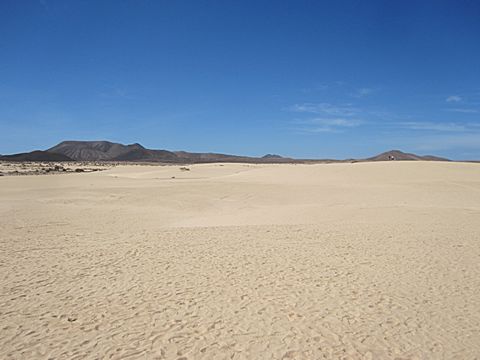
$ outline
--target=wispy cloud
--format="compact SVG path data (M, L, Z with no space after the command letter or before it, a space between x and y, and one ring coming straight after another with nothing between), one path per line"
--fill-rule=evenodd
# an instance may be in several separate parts
M132 97L130 92L129 92L124 88L122 87L113 86L109 87L104 91L100 93L99 92L99 96L103 98L114 99L129 99Z
M317 84L312 87L307 88L303 88L300 90L304 93L310 93L328 90L330 86L328 84L320 83L322 84Z
M462 101L462 97L457 95L451 95L446 98L446 102L451 103L457 103Z
M312 119L300 120L296 120L295 124L302 126L297 129L303 132L311 133L330 132L342 132L347 128L351 128L356 127L362 124L362 121L356 119L336 118L310 118Z
M340 105L335 105L328 103L303 103L294 105L289 109L295 112L304 113L321 114L333 116L346 116L348 117L353 116L359 112L359 110L351 106L351 104Z
M360 98L365 97L371 95L374 91L373 89L364 87L364 88L357 89L352 95L353 97Z
M304 134L327 133L352 133L358 127L372 129L383 129L389 137L397 134L402 137L398 139L408 144L409 139L428 139L429 148L433 148L435 140L445 139L451 147L460 146L462 138L469 144L464 147L472 147L474 140L480 138L480 123L476 123L471 120L463 121L459 114L457 119L445 119L445 114L439 117L440 121L423 121L423 115L415 116L415 114L401 114L369 104L360 104L361 100L356 101L352 99L351 102L338 103L334 102L310 102L298 103L285 110L297 113L298 118L290 123L295 125L294 129ZM452 95L444 99L449 105L440 110L456 113L475 114L480 113L480 108L476 110L476 105L467 101L460 95ZM349 95L359 98L370 95L374 90L370 88L359 88ZM442 148L439 143L438 148Z
M432 152L439 151L445 151L453 149L459 149L480 150L480 132L474 133L443 134L441 134L418 136L407 139L398 139L416 151Z
M430 122L402 122L398 124L402 127L413 130L435 131L446 132L462 132L468 130L468 124L452 123Z
M445 109L448 111L462 113L479 113L479 110L467 108L453 108L451 109Z
M360 125L362 121L354 119L334 118L314 118L309 120L309 123L314 124L326 126L350 127L354 127Z

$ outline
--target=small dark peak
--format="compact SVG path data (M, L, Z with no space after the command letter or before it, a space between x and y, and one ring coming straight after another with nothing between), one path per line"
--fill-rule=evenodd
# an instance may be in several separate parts
M145 147L138 143L132 143L134 144L127 145L128 147L140 149L146 149Z
M275 154L267 154L262 157L264 159L282 159L283 157L279 155Z

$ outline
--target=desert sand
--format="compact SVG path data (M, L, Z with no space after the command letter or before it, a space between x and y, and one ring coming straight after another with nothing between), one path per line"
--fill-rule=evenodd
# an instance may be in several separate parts
M437 162L382 162L374 163L292 165L209 164L188 166L189 171L176 166L119 166L102 172L41 176L0 176L0 359L475 359L480 357L480 164Z

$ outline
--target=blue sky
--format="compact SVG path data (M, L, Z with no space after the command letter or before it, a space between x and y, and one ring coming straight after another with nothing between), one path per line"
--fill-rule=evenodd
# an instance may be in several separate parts
M0 5L0 154L47 148L65 139L99 140L104 139L126 143L139 142L149 148L256 155L271 153L304 158L342 158L367 156L393 148L424 154L435 154L457 159L480 159L480 1L226 1L143 1L1 0Z

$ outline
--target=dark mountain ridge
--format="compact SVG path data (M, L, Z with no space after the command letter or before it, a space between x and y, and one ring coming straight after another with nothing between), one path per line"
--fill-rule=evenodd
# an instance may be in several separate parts
M241 162L260 163L301 163L324 162L346 162L403 160L418 161L448 161L448 159L429 155L423 156L403 152L399 150L391 150L370 158L362 159L332 160L328 159L297 159L287 158L274 154L268 154L261 157L253 157L214 153L194 153L183 151L156 150L148 149L137 143L127 145L106 141L64 141L45 151L35 151L27 153L0 156L0 160L11 161L87 161L136 162L183 163Z
M175 160L177 156L173 153L165 150L148 150L138 143L127 145L105 141L64 141L46 151L53 153L66 155L74 160L81 161L132 161L141 160L146 161L165 160Z
M128 145L119 144L106 141L65 141L47 150L49 153L61 154L65 155L77 161L120 161L143 162L187 163L229 162L273 162L270 160L281 160L283 163L285 159L280 157L275 159L251 157L214 153L194 153L183 151L154 150L148 149L137 143Z
M34 161L57 162L61 162L72 161L74 160L64 154L51 153L47 151L36 150L28 153L22 153L7 155L0 156L0 160L9 161L29 161L34 162Z
M391 150L366 159L368 161L381 161L398 160L403 161L408 160L412 161L413 160L420 161L418 160L425 161L450 161L445 158L428 155L422 156L414 154L408 153L403 152L399 150Z

